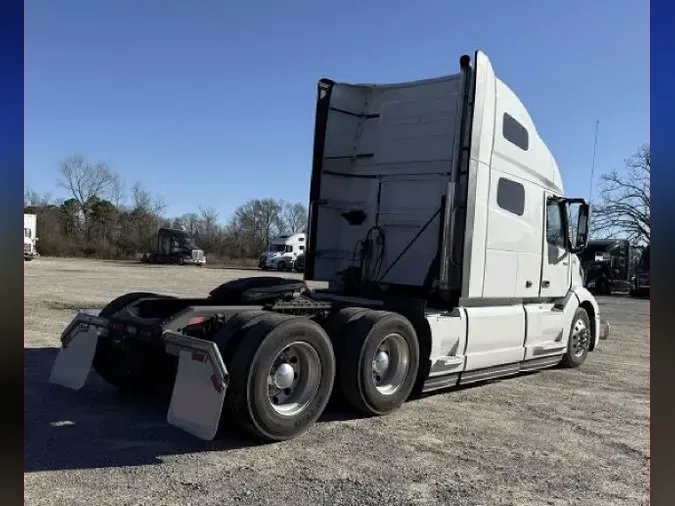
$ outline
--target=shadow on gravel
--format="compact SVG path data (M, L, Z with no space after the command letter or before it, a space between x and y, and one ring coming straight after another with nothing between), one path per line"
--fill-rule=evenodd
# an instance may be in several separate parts
M206 451L225 451L261 445L235 426L215 441L204 442L166 423L167 402L144 398L124 396L92 372L85 387L77 392L49 383L51 369L58 352L58 348L25 348L25 472L91 468L104 468L161 464L163 456ZM349 414L327 412L319 422L326 422L355 418Z
M202 441L168 424L166 420L168 402L141 396L129 397L120 393L92 372L85 387L77 392L49 383L49 378L58 348L25 348L25 472L74 469L119 467L161 464L163 457L187 453L210 451L226 451L263 445L238 427L231 426L213 442ZM319 423L334 422L357 419L364 417L347 408L344 400L336 396L329 404ZM456 392L474 389L495 381L517 380L517 376L456 387L450 390ZM410 402L438 394L433 392L412 398ZM539 372L521 373L520 377L534 375Z

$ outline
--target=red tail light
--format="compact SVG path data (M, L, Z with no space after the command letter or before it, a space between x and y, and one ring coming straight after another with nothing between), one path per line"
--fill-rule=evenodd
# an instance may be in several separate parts
M188 326L199 324L205 321L206 318L203 316L193 316L195 317L191 317L188 322Z
M212 375L211 378L212 383L217 392L222 392L223 386L222 384L215 375Z

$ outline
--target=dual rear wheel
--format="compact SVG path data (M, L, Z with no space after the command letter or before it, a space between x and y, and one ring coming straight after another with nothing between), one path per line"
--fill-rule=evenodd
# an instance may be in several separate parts
M294 437L308 429L322 414L331 398L337 396L362 413L368 415L384 415L397 409L410 395L417 376L419 360L419 347L416 333L409 321L399 314L362 308L346 308L335 313L323 327L311 319L262 311L245 311L230 318L212 338L218 346L230 376L222 420L232 421L265 441L283 441ZM128 357L123 357L105 340L97 345L94 368L103 379L126 392L142 390L144 375L126 368ZM109 316L140 298L161 296L149 293L131 293L114 300L101 311L101 316Z
M415 331L406 318L394 313L350 308L337 313L324 328L310 319L269 313L254 312L244 313L228 323L214 338L220 349L230 374L224 419L231 418L248 431L267 441L280 441L293 438L307 429L322 415L333 393L340 395L359 411L368 415L384 415L398 408L410 394L416 379L419 359L419 348Z

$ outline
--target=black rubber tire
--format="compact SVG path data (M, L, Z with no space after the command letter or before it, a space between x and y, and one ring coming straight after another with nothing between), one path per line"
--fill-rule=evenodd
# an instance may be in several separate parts
M592 335L592 329L589 316L585 309L581 308L578 308L575 313L569 332L568 343L566 352L561 361L560 366L567 368L576 368L581 366L586 360L588 355L590 342ZM575 353L573 346L572 334L575 326L580 319L582 320L588 332L587 339L583 345L585 349L581 355L577 356Z
M222 358L229 371L232 365L232 359L243 337L251 326L263 317L271 314L266 311L251 310L238 313L231 317L210 339L218 346Z
M285 261L280 261L277 266L277 269L280 271L286 271L287 269L287 265Z
M609 295L611 294L611 290L609 281L603 278L598 281L597 287L597 291L599 295Z
M313 425L323 412L329 400L334 381L335 367L335 359L333 349L329 338L323 329L313 321L305 318L269 313L248 328L231 360L230 383L227 395L229 410L240 426L258 438L268 442L284 441L297 436ZM316 394L305 409L295 416L282 416L271 408L268 398L268 378L267 373L278 353L291 343L298 340L302 340L312 345L318 354L322 363L320 383Z
M338 365L340 386L345 397L350 404L362 413L371 416L379 416L387 414L399 408L409 397L415 385L420 359L420 354L418 338L414 328L407 318L397 313L382 311L369 311L356 319L345 334ZM390 395L381 394L372 382L372 359L379 344L386 335L395 332L404 337L409 348L410 362L407 376L397 391Z
M181 266L184 265L185 261L182 255L180 256L179 256L177 260L177 264Z
M123 391L130 393L137 391L141 385L137 378L133 377L126 368L120 366L126 360L123 352L114 348L108 340L100 339L97 344L92 366L98 375L105 381ZM121 296L115 299L108 304L100 311L99 316L104 317L109 317L126 306L142 298L148 297L172 299L176 297L144 292L133 292Z
M341 309L329 316L323 324L324 329L331 340L336 358L336 363L339 364L344 350L345 335L349 334L352 327L359 318L371 310L363 307L348 307ZM332 408L342 408L348 403L341 388L339 388L340 380L340 370L338 366L336 370L335 381L330 403Z

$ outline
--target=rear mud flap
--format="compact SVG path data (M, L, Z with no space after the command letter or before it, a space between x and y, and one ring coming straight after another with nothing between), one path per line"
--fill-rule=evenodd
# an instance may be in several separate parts
M50 377L50 382L75 390L81 389L87 381L92 365L96 349L98 338L107 336L108 330L108 320L94 315L79 313L61 335L62 347L55 361Z
M213 440L218 431L229 378L226 368L216 343L172 332L165 332L163 337L168 353L177 354L179 358L175 381L167 417L168 423L204 440Z

